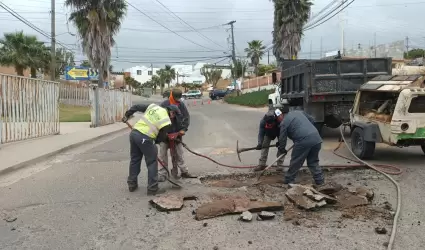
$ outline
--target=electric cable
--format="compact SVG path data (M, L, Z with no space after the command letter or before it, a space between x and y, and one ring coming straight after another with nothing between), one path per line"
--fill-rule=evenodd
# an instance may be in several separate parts
M176 14L172 11L159 0L154 0L157 2L163 7L167 10L174 16L178 18L181 22L185 24L189 27L194 31L196 32L202 37L208 41L209 41L215 44L220 47L224 48L224 47L211 39L207 37L200 32L191 25L181 18Z
M324 23L328 21L341 12L352 4L355 0L351 0L351 2L350 2L345 6L337 12L325 20L313 26L306 28L303 29L304 31L312 29L319 26Z
M342 7L348 0L342 0L337 6L320 18L314 22L303 27L303 30L305 30L315 25L323 20L332 14L336 11L338 11L337 13L339 13L343 10L339 10L339 12L338 9Z
M193 41L187 38L172 30L167 27L142 11L129 2L130 1L124 0L128 5L132 7L136 10L141 13L148 18L161 26L166 29L180 37L194 44L206 49L211 50L211 48L209 48Z

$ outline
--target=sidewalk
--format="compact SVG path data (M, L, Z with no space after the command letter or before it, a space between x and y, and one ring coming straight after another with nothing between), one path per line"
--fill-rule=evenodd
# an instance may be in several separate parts
M25 167L32 164L35 164L63 151L71 149L97 139L111 135L129 128L122 122L96 128L90 128L90 122L85 123L60 123L60 135L54 135L17 142L12 143L0 144L0 157L1 161L0 168L0 175Z

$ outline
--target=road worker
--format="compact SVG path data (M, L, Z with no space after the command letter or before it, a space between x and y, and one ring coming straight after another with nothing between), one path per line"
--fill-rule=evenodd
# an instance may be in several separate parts
M273 110L269 110L260 121L259 129L258 138L257 150L261 150L261 154L258 167L255 168L254 171L262 171L267 167L266 163L267 163L268 154L270 145L273 140L279 137L279 123L275 114ZM284 160L282 157L277 163L277 170L283 170L283 164ZM278 147L280 143L276 142L276 147Z
M126 123L130 117L136 112L142 112L144 113L142 117L133 127L133 129L130 134L130 153L131 159L129 169L129 175L127 180L129 191L134 192L138 187L138 176L141 170L141 162L143 157L145 157L145 161L148 171L148 180L147 195L153 195L162 193L166 190L159 189L158 182L158 164L157 160L158 150L155 144L162 142L167 140L167 134L171 126L171 122L168 110L156 104L144 105L133 105L125 114L125 117L121 120Z
M177 88L170 90L170 95L168 99L161 103L161 107L168 107L171 105L177 106L180 112L172 122L174 121L172 128L177 129L179 130L173 132L179 132L181 137L180 140L182 140L182 138L186 133L188 129L190 122L190 116L187 108L183 101L181 100L182 96L182 91ZM185 178L197 178L190 174L186 165L185 165L183 153L184 153L183 147L181 143L177 143L176 146L176 151L177 163L181 173L180 177ZM160 155L165 164L168 164L167 152L168 148L168 143L164 143L161 145L160 143ZM176 174L173 170L172 175L177 178L177 172ZM162 169L160 173L164 173ZM163 180L162 176L160 179Z
M313 176L316 185L324 185L324 178L322 170L319 164L319 153L321 149L322 139L316 127L313 117L302 111L297 110L284 114L277 108L275 112L277 119L280 123L280 128L278 154L286 154L287 138L291 139L294 143L292 151L291 159L289 168L285 175L284 182L286 184L294 183L298 172L307 159L307 165Z

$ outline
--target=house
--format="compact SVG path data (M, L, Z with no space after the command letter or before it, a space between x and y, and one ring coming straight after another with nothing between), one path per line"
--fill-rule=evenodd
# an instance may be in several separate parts
M201 73L201 68L202 68L208 63L198 63L194 65L174 65L172 66L178 74L178 79L174 80L171 85L175 85L178 81L178 83L183 83L201 84L205 82L205 78ZM227 79L231 77L231 70L229 69L222 69L222 77L223 79ZM221 65L224 66L229 66L227 65Z
M160 69L161 68L157 68L142 66L135 66L125 70L125 72L130 72L130 76L142 84L143 84L151 80L153 75L157 75L157 73Z

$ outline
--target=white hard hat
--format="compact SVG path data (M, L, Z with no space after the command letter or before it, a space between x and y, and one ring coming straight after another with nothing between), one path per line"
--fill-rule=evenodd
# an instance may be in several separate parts
M276 116L280 116L282 113L280 109L276 109L274 112Z

